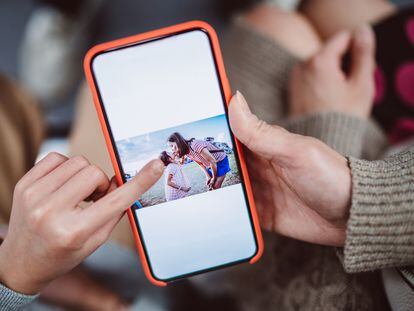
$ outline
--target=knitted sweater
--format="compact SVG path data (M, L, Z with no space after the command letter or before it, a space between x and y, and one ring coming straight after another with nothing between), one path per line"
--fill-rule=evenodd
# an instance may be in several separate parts
M317 137L338 151L347 156L352 176L352 202L347 229L347 236L342 258L344 267L347 272L355 272L368 271L390 267L402 267L414 264L414 148L383 160L371 161L358 159L351 156L360 153L363 142L362 134L366 129L364 121L354 117L336 113L325 113L288 121L286 125L291 131L305 135Z
M380 161L371 161L356 159L363 157L368 144L371 150L365 152L365 158L379 158L387 146L387 139L372 119L367 121L356 117L333 112L300 117L286 120L282 103L286 101L283 92L290 68L296 61L285 49L250 29L240 18L233 29L233 44L237 44L239 60L230 62L237 68L232 70L235 82L240 81L238 87L242 88L249 83L248 96L251 100L252 110L268 122L280 124L295 133L316 137L344 155L348 156L353 182L352 203L344 255L344 267L349 272L367 271L387 267L414 264L414 149ZM258 103L249 90L254 86L256 93L263 91L268 83L275 83L270 89L276 89L278 94L271 103ZM244 71L240 69L240 57L243 67L255 68ZM282 66L274 60L280 57L283 61Z
M38 295L25 295L14 291L6 287L0 283L0 310L3 311L9 311L19 310L23 308L34 300L37 296Z
M271 234L264 234L266 252L261 263L243 276L235 277L236 282L232 283L238 299L242 300L243 310L272 310L276 304L280 310L300 309L305 310L384 310L389 308L378 272L368 272L387 266L414 263L412 248L414 215L409 209L412 204L413 186L413 163L405 168L400 177L395 176L398 159L403 157L407 158L407 154L398 156L393 160L376 161L370 162L365 160L380 159L388 146L386 137L373 119L365 120L333 112L291 119L287 119L286 108L287 98L286 89L290 71L297 59L275 42L254 31L239 18L228 32L223 45L223 52L228 73L233 89L239 89L245 96L253 112L260 118L270 123L282 125L293 132L318 138L342 154L348 156L353 178L352 204L343 261L339 261L333 248L299 242ZM404 189L402 200L397 200L397 189ZM363 273L346 274L344 270L351 272L368 271ZM394 224L390 230L384 230L387 224ZM372 205L369 205L370 198L375 198ZM403 232L401 238L395 232ZM394 211L402 216L393 215ZM248 285L242 285L248 280ZM372 174L368 173L372 168Z
M357 272L392 267L398 267L414 265L414 148L407 151L380 161L369 161L361 160L350 157L349 161L352 173L352 205L347 230L347 236L344 251L344 266L347 272Z

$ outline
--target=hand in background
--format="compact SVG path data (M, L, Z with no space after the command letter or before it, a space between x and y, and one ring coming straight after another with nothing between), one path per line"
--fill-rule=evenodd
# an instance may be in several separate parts
M106 311L119 310L119 311L128 310L127 303L121 299L119 295L105 287L100 283L94 279L81 267L77 267L66 274L55 279L42 290L40 297L56 306L58 306L72 310Z
M272 126L260 120L250 112L247 103L239 92L230 100L229 113L231 128L236 136L251 152L247 153L246 157L256 203L262 226L266 229L294 238L314 243L329 245L340 246L344 244L351 197L351 177L346 158L342 156L317 139L293 134L278 126Z
M289 107L291 116L333 111L341 112L363 118L367 118L370 114L374 98L375 40L373 32L370 27L366 26L352 34L348 32L341 32L332 37L316 54L307 61L296 65L291 72L289 91ZM350 70L348 75L342 70L342 61L344 54L350 50Z
M92 165L83 157L68 158L56 153L51 153L34 166L17 184L14 192L12 209L7 236L0 247L0 281L13 290L27 294L37 293L50 282L73 268L105 242L112 230L124 213L133 203L137 197L153 185L162 175L164 166L160 160L151 161L131 180L117 189L114 181L110 182L102 170ZM79 203L87 199L97 201L85 209L79 208Z

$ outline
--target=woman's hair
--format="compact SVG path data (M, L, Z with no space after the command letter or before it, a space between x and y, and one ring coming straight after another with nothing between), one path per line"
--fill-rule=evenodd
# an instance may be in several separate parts
M174 133L170 135L167 141L176 143L178 148L178 156L181 157L182 157L188 154L190 150L189 149L189 143L193 140L195 140L193 138L188 141L184 139L184 138L180 133L176 132L174 132Z
M168 166L172 161L171 162L171 157L166 151L162 151L159 157L159 159L163 162L165 166Z

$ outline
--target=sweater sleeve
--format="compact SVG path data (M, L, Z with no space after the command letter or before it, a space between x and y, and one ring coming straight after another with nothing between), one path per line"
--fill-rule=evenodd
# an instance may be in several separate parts
M336 112L328 112L311 115L307 115L288 119L280 124L293 133L314 137L319 139L341 154L356 157L365 157L370 158L381 152L387 144L385 137L372 120L367 120L352 116ZM366 156L366 149L370 150L371 154Z
M239 90L243 93L253 112L261 119L271 124L279 123L285 116L285 110L287 82L291 69L298 59L282 46L267 36L262 34L251 27L241 16L233 20L230 26L223 35L222 46L223 55L229 80L233 90Z
M368 161L348 157L352 175L352 202L347 229L347 235L343 255L343 264L347 272L359 272L391 267L398 267L410 265L414 265L414 149L407 151L380 161Z
M2 284L0 282L0 310L9 311L20 310L22 309L33 301L37 296L38 295L25 295L14 291L8 288Z
M363 135L366 127L366 121L355 117L334 112L328 112L320 114L307 115L289 119L285 122L282 122L282 126L294 133L314 137L322 141L338 152L344 155L351 155L357 157L361 155Z

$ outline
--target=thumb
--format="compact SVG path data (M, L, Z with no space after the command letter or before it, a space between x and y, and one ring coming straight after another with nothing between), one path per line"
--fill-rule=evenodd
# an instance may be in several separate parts
M371 28L367 25L357 30L354 36L351 51L351 56L352 62L351 66L350 79L358 81L371 81L373 78L373 74L375 67L375 39L374 34Z
M287 148L288 147L287 140L292 134L280 127L270 125L265 122L252 113L249 108L245 99L241 93L238 90L232 98L229 105L229 113L230 125L234 134L240 141L243 144L252 151L267 159L278 158L288 155Z

